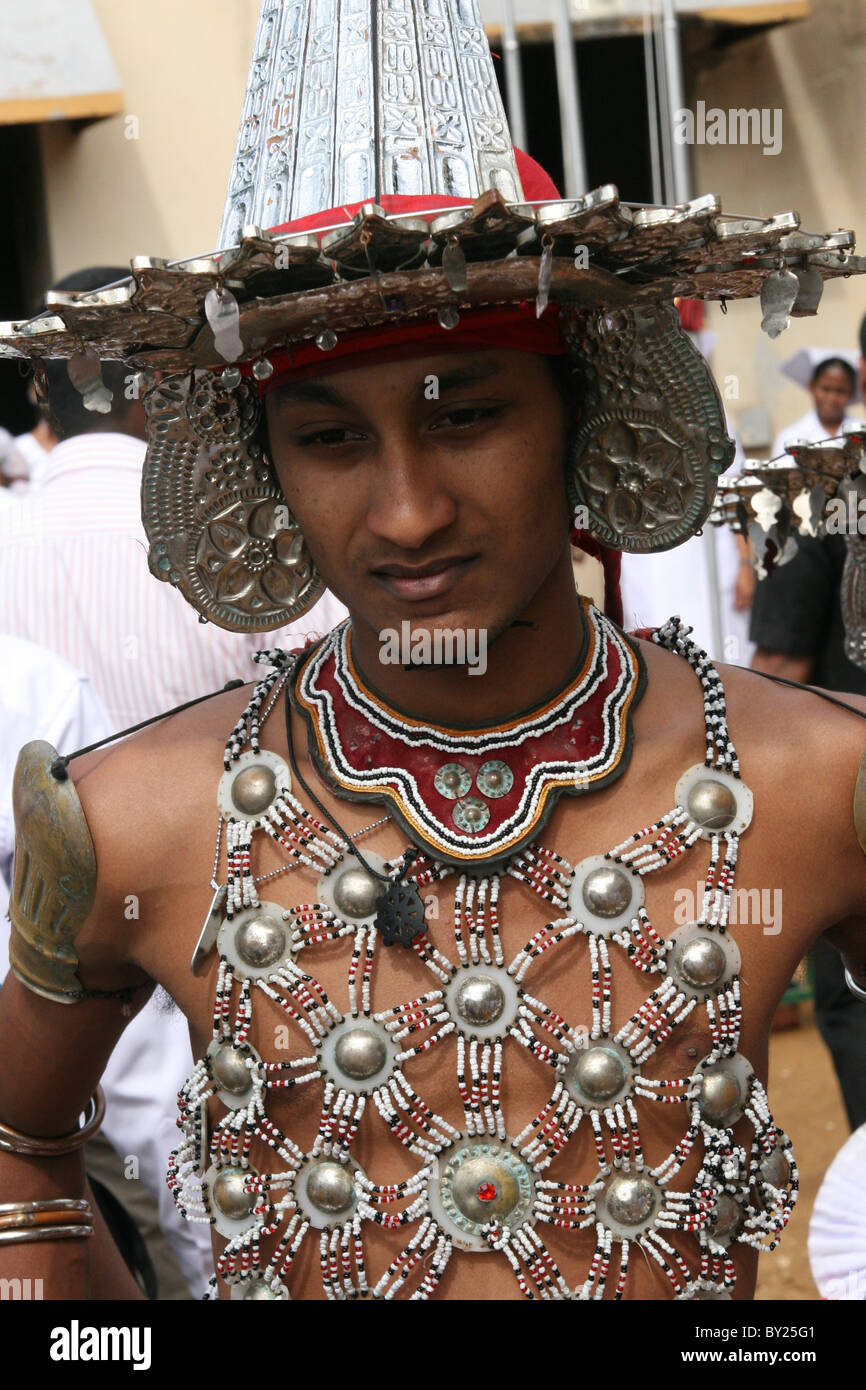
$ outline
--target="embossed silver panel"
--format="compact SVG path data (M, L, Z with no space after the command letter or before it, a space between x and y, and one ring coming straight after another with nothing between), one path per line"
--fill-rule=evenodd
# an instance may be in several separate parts
M521 201L522 193L506 118L476 0L263 0L219 241L221 248L238 244L245 223L269 228L346 203L380 199L380 195L445 195L470 200L495 187L508 202Z

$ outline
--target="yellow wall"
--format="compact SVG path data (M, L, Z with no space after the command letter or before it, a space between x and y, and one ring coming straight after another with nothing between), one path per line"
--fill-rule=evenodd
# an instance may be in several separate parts
M150 0L134 7L125 0L94 0L121 79L125 96L125 113L76 131L64 123L42 127L42 136L50 246L55 278L92 263L125 263L136 254L181 258L215 249L238 125L258 10L258 0ZM128 117L138 118L139 139L127 139Z

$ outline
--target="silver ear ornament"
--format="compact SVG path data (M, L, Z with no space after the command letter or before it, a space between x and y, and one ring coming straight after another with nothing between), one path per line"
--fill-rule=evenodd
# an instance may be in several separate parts
M676 307L663 303L594 314L577 314L568 341L580 390L581 417L572 438L567 476L571 509L582 509L581 526L602 543L629 552L661 551L677 545L699 530L711 510L718 475L731 463L735 447L727 435L723 409L715 385L700 354L681 327Z
M255 438L263 407L249 382L208 372L164 380L148 392L145 399L149 443L143 472L142 518L150 542L149 565L153 575L174 585L205 619L226 630L256 633L280 627L306 612L319 598L325 586L311 559L303 536L290 512L262 447Z

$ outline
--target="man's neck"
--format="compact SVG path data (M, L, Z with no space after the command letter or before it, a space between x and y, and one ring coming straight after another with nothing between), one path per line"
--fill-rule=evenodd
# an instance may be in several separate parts
M353 621L353 655L362 679L392 708L440 725L494 724L542 703L568 682L586 645L586 624L574 583L570 554L566 553L531 601L486 647L486 671L471 675L472 667L436 664L422 665L384 664L380 659L382 645L379 634L363 623Z

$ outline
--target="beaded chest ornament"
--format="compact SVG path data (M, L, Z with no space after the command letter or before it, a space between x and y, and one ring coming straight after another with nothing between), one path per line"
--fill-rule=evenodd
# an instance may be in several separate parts
M386 878L404 870L418 891L453 880L453 950L423 931L411 948L430 974L430 988L417 997L382 1008L376 998L377 904L383 888L335 831L313 817L292 793L289 768L260 745L260 725L285 687L300 705L327 689L332 700L329 758L346 712L389 723L388 736L434 747L441 777L417 777L402 800L370 753L327 763L335 780L377 773L376 794L407 830L432 805L427 837L451 835L435 793L454 807L474 789L486 805L509 779L465 733L404 727L392 711L357 709L360 687L348 681L350 646L340 630L325 643L334 676L329 687L323 647L307 658L267 651L259 659L273 664L230 737L219 795L229 867L196 949L197 968L215 944L219 958L212 1042L180 1094L181 1143L170 1159L168 1180L179 1208L190 1220L211 1223L227 1241L216 1270L236 1299L288 1299L297 1252L310 1240L318 1245L323 1291L330 1299L431 1297L455 1251L491 1254L509 1264L521 1293L530 1298L591 1300L626 1295L633 1249L660 1266L676 1299L730 1298L735 1284L734 1246L773 1249L797 1198L797 1175L789 1139L772 1121L764 1090L740 1047L739 950L728 928L739 840L754 810L728 731L723 686L709 661L676 618L651 635L655 642L689 661L704 691L706 762L687 770L676 785L673 808L617 846L573 864L537 840L542 813L529 796L523 822L502 816L517 846L491 862L433 852L416 832L412 868L365 853L372 867ZM697 920L663 937L649 920L642 883L705 840L711 854ZM531 980L540 957L572 950L584 940L591 979L591 1028L582 1030L536 997ZM253 835L268 834L314 886L313 899L288 910L258 897L251 865ZM646 1065L684 1020L703 1008L714 1045L686 1078L650 1079ZM460 1130L433 1111L413 1085L413 1061L447 1041L456 1057L455 1095L464 1114ZM550 906L550 918L509 961L503 948L498 912L500 885L507 875ZM517 1047L530 1056L546 1081L547 1097L532 1121L514 1134L499 1091L504 1067ZM418 1164L407 1180L382 1184L360 1167L355 1142L361 1126L386 1127ZM322 1104L316 1140L304 1151L267 1116L271 1095L313 1085ZM275 1063L260 1056L250 1041L254 1002L264 994L307 1045L303 1055ZM653 1103L683 1106L683 1133L671 1152L655 1165L645 1158L639 1119ZM569 1285L544 1239L551 1229L589 1233L595 1244L583 1280ZM613 952L647 978L648 996L619 1028L613 1025ZM336 941L352 942L343 1013L315 977L316 960ZM576 1141L588 1128L598 1165L590 1182L555 1180ZM370 1277L366 1234L376 1228L395 1234L395 1256L383 1273ZM614 625L592 608L590 650L632 652ZM602 709L626 702L611 658ZM693 1154L702 1161L691 1187L679 1188L676 1180ZM609 757L603 714L588 723ZM254 1144L273 1159L257 1170L249 1158ZM748 1148L732 1131L742 1119L752 1127ZM528 779L517 776L508 789L524 799ZM695 1253L683 1254L681 1233L691 1233ZM576 790L588 767L575 766Z

